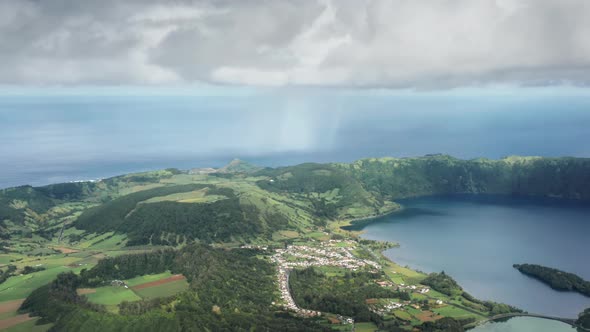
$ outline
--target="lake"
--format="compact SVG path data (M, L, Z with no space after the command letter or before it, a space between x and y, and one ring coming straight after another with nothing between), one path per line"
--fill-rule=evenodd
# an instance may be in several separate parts
M470 330L468 332L576 332L577 329L567 324L560 322L551 320L528 317L515 317L506 321L490 322Z
M585 308L590 307L590 298L573 292L559 292L540 282L524 275L511 266L516 263L535 263L575 273L590 281L590 266L587 255L590 250L590 208L574 203L491 196L453 196L449 197L430 197L400 201L406 208L401 212L377 219L356 227L364 229L364 238L397 242L401 247L387 250L384 254L398 264L427 272L437 272L444 271L455 278L465 290L478 298L511 304L529 312L564 317L574 317Z

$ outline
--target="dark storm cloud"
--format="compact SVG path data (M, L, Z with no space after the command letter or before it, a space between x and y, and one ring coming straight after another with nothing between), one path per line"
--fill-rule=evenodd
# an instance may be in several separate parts
M0 2L0 84L153 84L199 82L262 85L298 85L437 88L496 83L531 85L573 84L586 86L590 80L590 3L585 0L485 0L421 1L409 0L269 1L161 1L139 0L125 1L57 0L51 1L5 0Z

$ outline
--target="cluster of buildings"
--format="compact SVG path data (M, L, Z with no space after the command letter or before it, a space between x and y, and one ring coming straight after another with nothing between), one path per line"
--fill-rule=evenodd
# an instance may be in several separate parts
M403 283L402 283L397 286L397 290L404 290L417 292L421 294L425 294L429 292L431 288L413 285L406 285Z
M285 308L303 317L311 317L320 316L321 312L301 308L297 306L290 292L289 283L289 276L290 270L286 268L279 265L278 270L279 289L281 293L281 299L283 300Z
M399 301L401 302L389 301L384 303L379 301L378 299L368 299L367 304L369 305L369 309L373 312L380 315L384 315L389 313L397 309L400 309L407 306L410 306L416 309L420 309L421 308L419 304L413 303L410 301ZM404 283L396 284L390 281L386 280L380 280L375 282L382 287L390 287L396 290L413 292L423 294L430 292L430 288L418 285L405 285ZM438 299L435 301L436 305L442 305L445 303L443 301Z
M347 246L340 241L337 242L332 240L323 243L319 246L315 247L300 245L291 245L284 249L276 249L275 254L271 257L271 261L277 265L277 274L281 296L285 308L305 317L311 317L320 316L322 312L305 309L298 307L291 295L289 285L289 274L292 269L298 267L304 268L315 266L332 266L346 268L355 271L362 267L369 266L375 269L380 269L380 265L372 261L355 257ZM344 318L339 321L346 323L354 323L353 318ZM351 241L348 245L351 246L355 243Z
M376 271L380 270L381 266L373 261L356 257L351 251L358 245L353 241L344 241L330 240L322 242L315 246L301 245L290 245L283 249L276 249L274 255L271 256L271 261L277 265L277 276L283 304L285 308L302 317L312 317L321 316L322 312L300 308L295 302L291 294L289 286L289 272L295 268L304 268L316 266L331 266L349 269L355 271L361 268L368 267ZM409 301L396 302L392 300L384 302L377 299L366 300L371 311L381 316L406 306L420 306ZM380 286L424 294L429 292L430 288L418 285L396 284L388 280L380 280L375 282ZM354 319L342 316L337 317L328 314L328 319L345 324L354 324ZM442 305L444 301L436 300L436 305ZM265 250L268 248L255 248Z
M416 292L421 294L425 294L429 292L430 288L428 287L412 285L406 285L403 283L399 283L401 284L397 285L390 281L384 280L386 281L376 281L376 285L377 284L382 287L391 287L395 289L396 290L405 291Z
M370 303L370 300L367 300L367 304L371 304L368 306L371 311L377 314L382 316L389 313L394 310L401 308L407 305L410 305L410 301L404 301L400 303L400 302L389 301L385 303L380 304L374 303Z
M370 310L375 313L382 316L388 314L397 309L400 309L407 306L410 306L416 309L421 309L421 305L417 303L413 303L410 301L405 301L397 302L390 300L384 303L377 300L379 299L370 299L366 301ZM435 304L439 306L445 303L439 299L435 301Z
M336 318L341 324L354 324L354 319L350 317L346 317L341 315L337 315Z
M120 280L112 280L111 282L111 286L118 287L120 287L129 288L127 284L124 281Z
M241 249L253 249L257 250L266 251L268 250L268 247L267 246L259 245L253 245L248 244L240 246Z
M376 281L377 284L382 287L391 287L395 286L393 282L389 281Z
M376 270L380 270L381 266L376 262L366 259L361 259L354 256L350 251L349 247L337 246L332 242L323 243L318 247L314 247L302 245L293 245L289 246L285 249L277 249L275 255L272 256L271 260L281 267L290 268L301 267L305 268L315 266L332 266L350 269L355 271L362 267L369 266Z

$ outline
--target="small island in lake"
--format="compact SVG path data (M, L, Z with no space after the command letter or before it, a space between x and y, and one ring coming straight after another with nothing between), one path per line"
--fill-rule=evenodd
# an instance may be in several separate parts
M513 267L517 269L522 273L537 279L547 284L554 289L564 291L575 291L590 297L590 282L572 273L566 272L556 269L534 264L514 264Z

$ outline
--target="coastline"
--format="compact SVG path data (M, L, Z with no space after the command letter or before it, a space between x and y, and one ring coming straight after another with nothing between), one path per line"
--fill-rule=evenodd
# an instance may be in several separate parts
M334 223L331 227L335 230L346 233L349 236L360 238L365 231L361 229L367 224L376 219L402 212L407 209L405 206L397 202L393 202L396 207L382 213L369 216L340 220ZM582 328L576 324L575 319L537 314L524 312L522 313L511 313L482 318L464 326L467 331L490 322L500 321L503 319L509 319L515 317L530 317L558 321L579 329L582 331L590 331ZM386 266L386 269L398 270L397 273L401 270L419 275L419 279L424 278L427 274L422 271L416 270L406 266L406 267L401 266L384 254L385 249L374 252L379 259Z
M487 323L500 321L504 319L508 319L518 317L530 317L558 321L571 326L582 331L590 331L590 330L576 324L575 318L558 317L524 312L511 312L513 313L502 314L482 319L466 325L464 327L466 331L471 330L479 326L481 326ZM407 267L401 266L392 260L384 254L385 249L379 251L377 255L383 261L387 262L388 265L397 269L402 269L407 271L411 271L419 275L427 276L427 273Z
M551 312L545 313L535 313L542 312L533 309L530 313L513 313L491 316L468 325L465 327L473 328L491 321L498 321L514 317L530 317L558 321L579 329L582 331L590 331L577 325L573 315L560 313L556 314ZM343 231L348 231L351 236L356 236L361 237L364 232L363 228L374 220L378 218L407 210L412 210L413 205L402 200L399 204L401 208L388 211L378 215L348 219L338 224ZM576 207L586 207L576 204L579 202L568 200L556 200L552 198L524 197L518 196L515 201L509 202L508 206L525 206L530 208L531 205L545 204L554 207L551 203L561 203L555 207L562 207L562 204L569 208L571 203ZM511 196L501 195L473 195L475 202L494 203L494 201L489 199L499 197L504 204L504 197L515 198ZM374 250L382 259L392 263L392 265L397 265L397 263L383 254L384 250ZM424 272L409 268L418 273L424 274ZM387 223L390 219L381 220L382 223ZM472 195L467 195L469 199ZM505 303L512 303L508 302L501 301ZM440 195L444 197L447 195Z
M346 219L342 219L331 222L329 228L337 232L345 231L349 234L359 235L365 232L361 230L347 229L347 227L353 227L366 222L370 222L370 221L397 213L402 212L405 208L404 206L396 202L392 202L395 207L382 213L371 215L354 218Z

